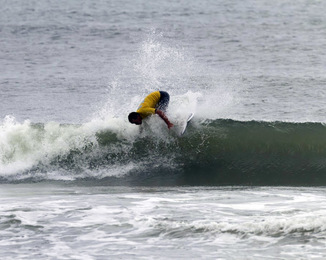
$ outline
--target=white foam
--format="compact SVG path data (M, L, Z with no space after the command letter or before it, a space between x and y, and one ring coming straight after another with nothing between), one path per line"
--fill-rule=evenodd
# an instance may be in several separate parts
M22 123L16 122L14 117L10 116L6 116L0 126L0 174L11 174L23 169L30 168L33 164L34 159L37 155L40 146L37 141L38 135L37 131L32 130L30 121L27 120Z
M22 123L17 122L14 117L7 116L0 125L0 173L2 177L13 175L31 168L39 163L47 164L51 162L55 157L67 154L72 150L76 149L79 150L89 143L96 147L97 144L96 133L101 130L116 133L118 138L132 140L137 132L133 129L132 125L118 118L112 118L104 120L94 120L88 123L81 125L64 125L54 122L50 122L43 125L32 125L30 121L25 121ZM50 174L49 178L63 178L55 174ZM27 177L27 173L24 177Z

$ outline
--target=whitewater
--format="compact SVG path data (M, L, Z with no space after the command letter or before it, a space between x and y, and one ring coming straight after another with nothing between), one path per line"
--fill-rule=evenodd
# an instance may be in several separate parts
M325 66L325 2L312 0L288 1L192 1L151 2L139 0L108 1L74 0L64 3L51 0L33 1L0 1L0 214L0 259L269 259L325 259L326 212L325 195L326 173ZM158 116L152 116L140 127L129 123L127 117L151 91L165 90L171 95L167 115L174 126L170 131ZM184 135L179 135L181 126L191 111L195 113Z

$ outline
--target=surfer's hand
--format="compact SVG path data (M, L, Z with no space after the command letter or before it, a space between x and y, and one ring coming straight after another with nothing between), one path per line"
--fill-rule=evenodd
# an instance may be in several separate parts
M164 121L167 125L168 127L169 130L172 126L173 128L173 125L168 119L164 112L163 112L160 110L156 110L155 113L159 115Z

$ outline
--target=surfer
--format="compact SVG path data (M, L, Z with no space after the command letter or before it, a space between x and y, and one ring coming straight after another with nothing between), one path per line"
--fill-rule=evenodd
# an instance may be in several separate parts
M142 120L149 116L153 114L156 114L160 116L164 121L167 125L169 129L174 125L170 122L165 113L169 103L169 98L170 98L168 93L164 91L156 91L151 93L143 100L143 101L138 108L136 112L131 112L128 117L130 123L138 125L142 125Z

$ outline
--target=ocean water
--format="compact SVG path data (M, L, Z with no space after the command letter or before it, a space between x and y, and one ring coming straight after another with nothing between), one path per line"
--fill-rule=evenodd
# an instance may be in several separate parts
M314 0L185 1L107 1L75 0L59 2L51 0L31 1L0 1L0 214L0 259L275 259L326 259L325 238L326 133L325 120L326 2ZM151 116L141 128L126 121L129 112L134 111L145 96L154 90L165 90L171 95L168 116L175 125L170 131L157 116ZM184 135L178 134L190 111L196 113Z

